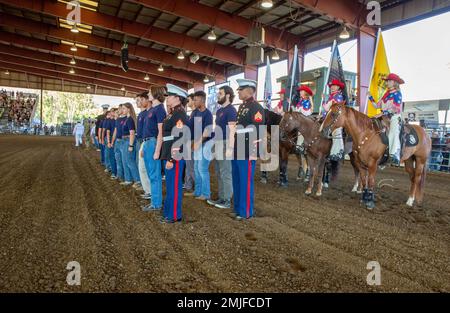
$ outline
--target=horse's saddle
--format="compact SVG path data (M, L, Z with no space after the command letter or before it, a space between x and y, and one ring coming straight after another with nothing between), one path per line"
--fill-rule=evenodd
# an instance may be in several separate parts
M401 127L400 137L401 141L401 147L412 147L417 146L419 142L419 138L417 133L413 126L412 125L406 124L403 123Z
M374 128L379 134L383 144L387 146L389 146L389 140L388 136L389 128L389 120L386 116L382 116L380 117L372 118L372 121Z

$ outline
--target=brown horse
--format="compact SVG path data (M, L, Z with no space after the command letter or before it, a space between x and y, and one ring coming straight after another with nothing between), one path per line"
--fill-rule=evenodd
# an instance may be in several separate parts
M287 134L300 132L304 138L304 147L309 168L310 174L310 179L305 194L310 195L314 187L316 179L317 178L319 183L317 189L316 196L321 196L323 187L323 176L325 171L326 159L329 154L332 144L331 140L322 136L320 130L320 122L311 117L307 117L298 112L286 112L280 123L280 134L282 138L287 136ZM334 177L337 170L336 166L332 168L332 176Z
M280 136L279 147L279 165L280 169L279 184L282 187L288 187L288 178L287 171L289 155L294 153L295 144L292 143L292 140L286 140ZM271 126L279 126L282 119L282 116L272 111L265 109L265 116L266 124L269 136L271 136ZM297 180L299 180L304 172L304 170L302 167L302 160L300 155L296 154L296 157L299 165L298 170L297 176ZM261 183L267 183L268 175L267 171L261 171ZM297 136L296 132L292 137L296 142Z
M360 175L360 182L364 189L362 200L369 210L375 207L374 193L375 183L375 177L378 165L386 150L387 146L382 140L380 133L383 131L374 126L373 120L364 114L344 105L343 103L335 103L331 107L320 128L324 135L329 136L334 129L342 127L348 132L353 139L353 153L355 157L355 164L359 171ZM426 165L431 149L431 140L422 127L411 124L418 136L418 144L414 147L408 147L404 148L400 162L405 162L405 169L410 174L411 185L409 198L406 204L411 207L416 199L419 206L423 200L423 192L426 173Z

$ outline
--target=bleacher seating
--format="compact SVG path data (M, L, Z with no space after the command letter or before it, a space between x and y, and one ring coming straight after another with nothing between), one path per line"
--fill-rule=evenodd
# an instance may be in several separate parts
M3 114L0 114L0 120L5 120L13 125L18 127L28 125L32 116L33 110L36 103L36 98L29 95L25 95L20 92L15 93L15 95L13 98L14 93L9 93L4 90L0 91L0 112Z

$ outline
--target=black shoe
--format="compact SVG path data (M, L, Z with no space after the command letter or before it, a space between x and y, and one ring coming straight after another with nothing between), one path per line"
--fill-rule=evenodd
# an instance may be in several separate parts
M227 209L231 208L231 201L227 200L223 200L225 201L222 201L216 204L215 207L222 209Z
M216 200L209 199L208 198L207 203L212 206L215 206L223 201L219 200L221 199Z
M163 217L160 218L160 223L165 224L173 224L179 222L181 222L181 219L175 220L171 220L167 218Z

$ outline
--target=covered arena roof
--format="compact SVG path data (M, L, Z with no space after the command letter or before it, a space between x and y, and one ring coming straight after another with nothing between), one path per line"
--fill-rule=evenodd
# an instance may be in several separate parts
M82 85L94 87L87 92L105 93L108 89L122 95L132 95L145 89L154 84L174 83L186 89L203 86L205 76L218 82L223 81L230 75L246 70L245 58L249 31L256 25L264 26L266 37L264 48L267 53L278 52L284 59L295 44L300 45L304 52L329 45L346 24L350 32L350 39L356 38L359 30L375 35L375 29L366 25L367 10L361 0L274 0L271 9L263 9L259 0L81 0L81 24L77 25L79 32L75 34L70 31L72 27L67 20L67 0L0 0L0 68L22 73L17 80L9 79L2 74L0 84L10 86L19 80L21 85L32 77L45 77L43 89L51 89L53 85L78 92ZM449 1L380 0L383 13L383 27L450 7ZM125 73L120 67L120 50L126 40L129 47L129 71ZM216 35L216 41L207 40L212 29ZM198 61L191 63L189 58L194 54L198 54ZM186 56L183 60L177 59L180 52ZM77 45L76 53L70 50L73 44ZM73 57L77 61L75 65L69 63ZM75 74L68 73L71 68L75 69ZM47 83L50 79L61 83Z

